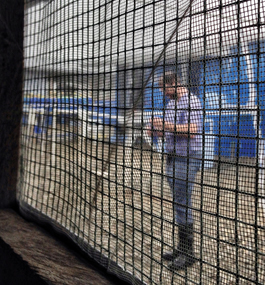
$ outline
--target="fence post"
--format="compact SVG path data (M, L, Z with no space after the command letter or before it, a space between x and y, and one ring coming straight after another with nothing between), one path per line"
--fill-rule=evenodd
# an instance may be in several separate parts
M22 83L23 61L23 26L24 4L24 0L0 0L0 208L7 207L14 205L16 200L16 189L18 168L19 148L19 143L20 123L22 111Z

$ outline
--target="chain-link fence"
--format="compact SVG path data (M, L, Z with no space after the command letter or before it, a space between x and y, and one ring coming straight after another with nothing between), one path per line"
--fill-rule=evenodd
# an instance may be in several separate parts
M265 284L265 192L264 188L265 76L265 28L264 1L256 0L245 1L221 0L190 1L130 0L74 0L28 1L25 5L24 48L24 98L21 140L21 161L18 199L22 213L34 219L48 223L71 238L82 250L113 273L132 284Z

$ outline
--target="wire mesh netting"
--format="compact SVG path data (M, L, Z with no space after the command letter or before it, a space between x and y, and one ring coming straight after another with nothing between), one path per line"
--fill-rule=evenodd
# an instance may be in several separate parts
M223 0L188 1L132 0L72 0L32 1L25 2L23 113L21 139L21 161L18 199L22 213L40 221L44 221L71 238L82 250L113 273L132 284L265 284L265 193L264 189L265 75L265 31L264 1L256 0L243 1Z

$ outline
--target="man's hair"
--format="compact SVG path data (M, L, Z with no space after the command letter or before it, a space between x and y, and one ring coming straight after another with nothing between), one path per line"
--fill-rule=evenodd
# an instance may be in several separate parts
M174 86L173 85L175 84L173 83L182 85L182 83L180 77L175 73L171 71L167 71L167 73L166 71L164 75L163 73L159 80L159 86L162 87L166 85L166 84Z

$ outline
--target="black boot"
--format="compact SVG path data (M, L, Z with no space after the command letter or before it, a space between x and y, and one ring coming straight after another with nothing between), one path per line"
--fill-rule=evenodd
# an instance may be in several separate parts
M180 249L177 256L173 261L168 264L168 268L171 270L175 270L175 271L179 270L184 269L189 266L190 266L195 263L195 258L193 250L193 224L189 224L185 225L180 225L179 228L179 247Z
M177 258L181 251L180 252L179 246L178 244L178 246L175 250L174 248L173 251L165 252L162 256L163 259L168 261L172 261L176 258Z
M162 256L163 259L168 261L172 261L177 258L181 253L182 255L184 251L185 253L186 243L186 235L187 237L186 230L186 225L179 225L178 230L178 238L179 240L177 248L174 248L173 251L165 252Z

